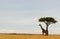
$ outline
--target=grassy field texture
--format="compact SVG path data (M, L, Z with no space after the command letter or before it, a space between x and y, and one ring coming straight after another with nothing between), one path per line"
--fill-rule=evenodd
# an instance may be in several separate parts
M60 39L60 35L53 35L45 36L37 34L0 34L0 39Z

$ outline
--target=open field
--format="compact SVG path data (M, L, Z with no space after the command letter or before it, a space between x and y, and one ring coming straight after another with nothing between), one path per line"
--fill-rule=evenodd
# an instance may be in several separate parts
M53 35L45 36L37 34L0 34L0 39L60 39L60 35Z

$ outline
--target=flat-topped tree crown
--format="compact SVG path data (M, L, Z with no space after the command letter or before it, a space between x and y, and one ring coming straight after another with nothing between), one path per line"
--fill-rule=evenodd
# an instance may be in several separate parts
M52 17L44 17L42 18L41 18L37 21L41 22L45 22L44 23L49 25L53 23L54 23L58 22Z

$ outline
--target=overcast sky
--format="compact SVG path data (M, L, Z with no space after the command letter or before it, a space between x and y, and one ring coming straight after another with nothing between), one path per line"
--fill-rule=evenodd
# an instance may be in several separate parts
M57 24L53 24L49 26L49 33L52 34L60 34L60 21L59 22L60 19L60 0L0 0L0 33L30 33L34 34L32 33L39 34L41 33L41 30L39 26L38 27L39 21L38 23L38 18L46 16L50 16L53 17L58 21L59 21Z

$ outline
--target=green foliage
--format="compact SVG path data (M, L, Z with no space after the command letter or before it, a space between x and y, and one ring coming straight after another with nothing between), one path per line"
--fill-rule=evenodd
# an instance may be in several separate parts
M44 18L41 18L37 21L41 22L48 23L52 24L50 23L56 23L57 22L54 18L50 17L43 17Z

